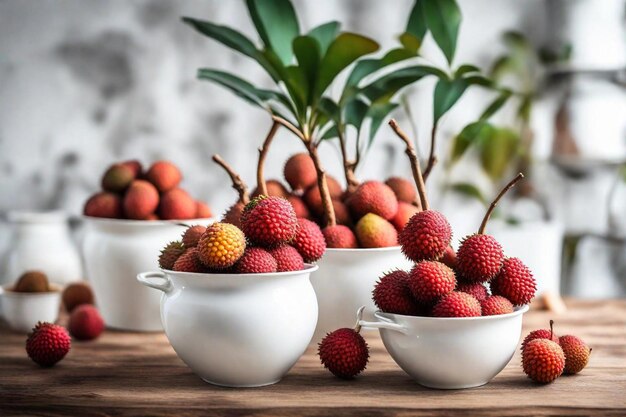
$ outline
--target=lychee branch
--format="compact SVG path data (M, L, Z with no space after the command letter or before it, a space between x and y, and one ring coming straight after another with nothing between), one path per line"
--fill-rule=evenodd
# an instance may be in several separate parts
M358 142L356 147L357 151L356 156L354 161L350 161L348 158L346 145L345 138L342 132L338 132L338 138L340 143L340 147L343 163L345 177L348 189L348 191L352 191L359 185L359 181L357 179L355 175L355 169L359 162L360 156Z
M270 129L262 146L258 149L259 153L259 156L257 168L257 186L260 191L260 194L264 195L268 195L267 187L266 183L264 179L264 164L266 157L268 151L272 141L280 125L277 121L273 121L273 123Z
M220 155L216 154L211 158L226 171L230 177L232 182L232 187L238 192L239 196L239 201L244 205L249 202L249 196L246 184L245 184L241 178L228 163L225 162Z
M490 205L483 219L477 234L484 234L485 229L491 215L501 198L519 181L525 177L522 173L518 173L516 177L507 184L500 192L495 199Z
M425 181L427 180L433 168L437 162L437 158L435 155L436 140L437 128L438 127L437 123L434 123L431 132L431 140L429 156L428 160L427 165L422 175Z
M421 172L419 160L416 154L413 144L409 139L405 132L400 128L395 119L390 119L389 124L399 138L405 143L406 147L405 152L410 161L413 175L415 181L419 196L422 210L429 210L429 206L424 179Z

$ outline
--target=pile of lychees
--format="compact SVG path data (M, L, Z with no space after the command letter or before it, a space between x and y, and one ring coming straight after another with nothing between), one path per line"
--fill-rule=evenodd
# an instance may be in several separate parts
M84 214L88 216L108 218L142 220L208 218L212 216L211 210L205 203L195 200L184 190L178 187L183 177L180 171L173 163L166 161L158 161L151 165L148 170L144 172L141 162L134 160L114 164L107 169L102 178L101 184L103 191L97 193L90 197L84 207Z
M320 228L312 221L297 217L292 205L284 198L261 195L252 199L244 208L241 216L240 227L226 222L216 222L207 227L197 225L189 227L183 234L180 241L171 242L163 249L159 258L159 266L164 269L182 272L209 273L266 273L304 270L304 264L316 261L322 256L326 248L325 242Z
M550 320L550 329L534 330L527 335L522 344L522 363L524 372L533 380L540 383L550 383L563 374L576 374L583 370L588 363L592 349L586 345L584 341L576 336L568 335L558 337L553 331L553 321Z
M268 195L286 198L292 205L298 217L312 220L321 227L328 248L368 248L398 246L398 235L410 217L418 211L415 186L411 181L398 177L391 177L385 183L377 181L367 181L360 184L353 191L344 190L338 181L331 176L325 175L337 224L328 226L324 217L324 207L317 180L317 173L311 157L305 153L298 153L289 158L284 167L284 177L291 190L287 189L280 180L272 179L266 182ZM225 213L225 221L237 225L243 205L238 202ZM258 188L252 193L253 197L260 193Z

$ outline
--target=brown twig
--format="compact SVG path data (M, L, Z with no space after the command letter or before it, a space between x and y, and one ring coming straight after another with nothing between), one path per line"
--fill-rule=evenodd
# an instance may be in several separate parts
M504 195L508 191L519 181L525 177L522 173L518 173L516 177L509 182L500 192L494 200L490 205L482 221L479 229L477 234L484 234L486 227L488 221L492 213L500 200Z
M234 171L232 167L223 160L220 155L216 154L211 158L226 171L230 177L232 182L232 187L238 192L239 196L239 201L245 205L249 202L249 196L246 184L244 182L238 174Z
M356 167L358 163L358 159L351 161L348 158L346 145L345 138L341 132L338 132L338 138L340 143L340 147L343 163L344 172L347 185L348 191L353 191L359 184L354 172ZM360 156L357 153L357 158Z
M429 156L428 160L427 165L422 175L425 182L430 174L437 161L435 154L436 141L437 127L438 127L437 123L434 123L431 132L431 140Z
M287 120L279 116L273 115L272 116L272 120L282 125L293 133L301 139L302 141L307 142L308 140L299 129L290 122Z
M398 125L395 119L390 119L389 124L399 138L403 140L406 146L405 152L410 160L413 175L419 195L421 208L423 210L429 210L429 205L427 197L425 183L420 168L419 160L416 154L413 144Z
M258 149L259 153L259 156L257 168L257 189L259 190L261 195L268 195L267 187L266 183L264 179L264 164L266 156L272 141L280 125L278 121L273 121L272 125L264 141L262 146Z

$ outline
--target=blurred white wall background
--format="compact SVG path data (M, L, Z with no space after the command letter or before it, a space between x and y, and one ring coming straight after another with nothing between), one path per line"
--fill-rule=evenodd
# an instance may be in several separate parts
M208 201L218 214L236 199L224 173L210 161L211 154L220 153L253 186L257 148L270 124L268 116L216 85L194 79L197 68L207 66L232 70L256 83L269 85L269 81L255 63L196 33L180 22L179 16L188 15L234 26L250 35L254 32L242 1L193 0L114 0L91 2L76 0L27 2L18 0L0 1L0 210L60 208L79 215L85 198L98 187L101 173L113 161L135 157L145 162L166 158L178 164L185 174L184 187L198 198ZM486 68L504 51L500 35L507 30L522 30L536 45L557 39L564 24L547 12L547 7L563 1L461 0L463 20L455 62L467 62ZM581 229L605 232L607 219L605 207L585 205L574 208L567 198L573 193L584 193L582 202L605 197L613 182L614 171L605 171L571 185L543 163L551 154L556 100L548 98L535 109L536 152L543 190L556 195L550 206L567 223L576 224L578 218L569 219L573 213L587 225ZM412 1L406 0L294 0L304 29L329 20L341 20L344 30L352 30L369 35L381 43L383 51L395 44L395 36L403 30ZM377 142L358 173L361 178L384 178L392 174L411 176L400 143L383 127ZM449 138L483 109L488 97L480 91L471 92L447 115L440 132L440 153L448 150ZM429 84L425 83L410 96L422 147L426 149L431 114ZM440 203L450 213L461 204L468 210L451 219L459 237L474 229L483 210L479 203L457 199ZM285 131L280 133L270 153L266 178L279 177L285 159L302 145ZM594 136L589 143L616 143L617 153L626 149L623 115L615 126L604 132L601 125L584 131ZM616 10L624 11L624 1L605 0L613 9L600 8L577 36L599 42L595 29ZM331 145L321 150L330 172L341 179L339 155ZM422 54L441 65L444 59L429 39ZM623 92L610 103L610 114L626 114ZM488 184L481 174L463 167L455 174L462 178L473 174L477 183ZM595 54L613 59L613 66L624 65L618 53ZM597 48L625 45L623 36ZM569 3L589 3L589 0L577 0Z

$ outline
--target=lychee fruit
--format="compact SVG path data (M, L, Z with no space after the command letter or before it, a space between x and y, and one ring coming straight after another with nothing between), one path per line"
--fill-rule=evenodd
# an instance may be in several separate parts
M191 247L184 252L175 262L172 269L175 271L180 272L201 273L206 272L206 268L199 259L197 247Z
M118 163L113 165L107 169L102 178L101 185L104 190L117 193L121 193L129 187L132 182L136 177L134 169L127 165Z
M469 283L459 282L457 286L456 291L464 292L469 294L473 296L480 302L486 299L489 295L487 289L483 284L479 283Z
M61 326L45 322L39 322L29 335L26 344L26 351L29 357L36 363L43 367L48 367L52 366L64 358L69 351L71 346L71 339L66 329Z
M276 272L300 271L304 269L304 261L302 257L295 248L289 245L283 245L269 250L269 252L276 261Z
M243 230L247 238L258 245L270 247L289 242L295 237L298 226L298 221L293 208L286 199L278 197L270 197L260 196L252 200L245 208L241 218Z
M356 237L350 228L344 225L336 225L334 226L328 226L321 230L323 234L326 242L327 248L358 248L357 238Z
M506 314L513 313L514 308L511 302L507 299L501 296L496 295L492 295L481 301L480 302L483 316L488 316Z
M287 198L290 194L286 187L278 180L271 179L266 181L267 195L275 197ZM251 196L252 198L257 197L261 195L260 189L257 186L254 190Z
M24 292L29 293L46 292L50 291L48 278L46 274L40 271L33 270L24 272L19 278L13 288L13 292Z
M198 243L197 248L200 261L206 266L213 269L226 269L233 265L240 259L244 252L246 247L246 240L243 232L238 228L231 224L218 222L210 225Z
M138 178L143 175L143 167L141 163L137 160L128 160L121 163L121 165L123 165L127 167L133 172L134 178Z
M591 352L592 349L588 347L582 339L572 335L567 335L559 337L559 343L565 355L565 361L564 374L574 374L578 373L585 368L588 363Z
M409 221L419 210L416 206L403 202L398 202L398 209L395 215L391 220L391 222L399 233L401 231Z
M310 220L299 218L297 221L298 226L296 234L290 244L300 253L305 263L315 262L322 257L326 249L326 242L321 230L317 224Z
M515 305L521 305L528 304L534 297L536 290L536 282L530 270L517 258L508 258L503 261L502 267L499 273L490 283L491 290L492 294L504 296L508 299Z
M449 267L453 269L456 269L457 263L457 257L456 253L452 247L448 246L445 251L443 255L439 261L445 264Z
M122 218L123 214L121 197L116 194L108 192L100 192L90 197L85 204L83 212L86 216L106 218Z
M161 251L158 261L160 268L168 270L173 270L174 264L179 257L184 253L185 249L184 244L180 241L172 241L165 246Z
M396 214L398 210L398 201L392 189L383 183L376 181L367 181L360 184L347 201L348 206L356 220L369 213L373 213L387 220L392 219Z
M211 218L213 215L211 208L205 203L201 201L196 201L196 209L195 216L193 217L200 219Z
M224 214L222 218L222 222L232 224L241 229L242 228L241 223L241 216L245 206L242 202L237 202L230 207Z
M164 220L181 219L190 219L195 218L197 209L195 200L185 191L179 188L175 188L166 192L162 195L158 211L160 218Z
M182 236L182 242L185 248L188 249L194 247L196 247L198 242L206 230L206 227L201 225L195 225L188 227L185 231Z
M522 351L528 343L533 340L538 339L547 339L557 343L559 342L559 337L554 333L553 328L554 321L550 319L550 329L540 329L532 331L526 336L522 343L521 347Z
M563 373L565 365L565 355L562 348L556 343L547 339L536 339L529 342L522 351L522 361L523 369L527 376L536 382L545 383L549 383L553 381Z
M504 258L504 253L502 247L493 236L482 234L474 234L464 239L461 244L457 252L457 271L466 279L473 282L485 282L494 278L500 271Z
M352 225L352 219L348 207L342 202L333 198L332 202L333 208L335 215L336 220L336 224L343 225Z
M92 305L84 304L73 310L70 316L68 326L69 331L72 337L79 340L92 340L98 337L102 332L104 330L105 324L97 308Z
M415 186L413 182L401 177L389 177L385 182L386 185L391 188L399 202L403 202L411 204L417 200L417 191Z
M323 214L324 210L320 192L317 183L315 183L304 192L303 198L310 210L318 216ZM336 200L340 199L343 193L340 183L334 178L332 176L326 175L326 181L331 199Z
M123 206L126 217L130 219L143 220L155 212L159 204L159 194L154 185L144 180L134 180L124 195Z
M422 261L415 264L410 273L408 281L408 285L411 292L418 302L428 304L453 291L456 285L456 280L454 272L448 267L437 261Z
M384 275L376 284L373 291L373 300L377 307L384 312L405 315L418 315L421 309L413 296L408 284L410 275L406 271L398 270L394 270Z
M431 313L433 317L474 317L481 316L481 306L478 300L469 294L462 292L453 291L453 292L443 296L434 306Z
M361 247L366 248L375 248L396 246L398 243L398 233L392 224L383 218L373 213L368 213L359 220L355 228L355 234Z
M62 294L62 301L66 311L71 312L78 306L85 304L94 304L94 295L92 289L87 283L82 282L78 282L67 285Z
M426 260L436 260L441 258L450 244L452 237L452 230L450 225L444 215L439 212L431 210L426 210L415 214L405 226L403 230L399 233L398 240L406 257L415 262Z
M234 267L236 272L241 274L254 273L271 273L277 271L277 262L269 252L261 248L255 247L248 247L241 258L237 262Z
M305 153L298 153L290 157L285 164L284 169L284 178L293 190L303 190L314 184L317 179L317 173L313 161L309 155Z
M157 161L149 168L145 176L145 178L153 184L159 192L163 193L177 187L182 179L182 174L176 165L168 161Z
M343 379L351 379L357 375L365 369L369 358L369 349L367 344L363 337L354 329L346 328L341 328L326 335L319 344L318 354L324 367L336 376Z
M290 203L294 209L296 217L309 219L311 215L308 208L302 199L298 196L292 194L287 197L287 199Z

